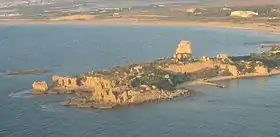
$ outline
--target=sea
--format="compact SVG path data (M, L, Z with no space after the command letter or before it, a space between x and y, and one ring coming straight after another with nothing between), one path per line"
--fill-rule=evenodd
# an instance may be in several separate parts
M87 109L60 106L58 103L72 97L68 95L46 95L32 96L31 84L36 80L46 80L50 83L51 75L76 76L87 71L103 69L116 66L142 62L163 57L171 57L175 50L180 40L191 40L194 56L199 57L204 55L213 57L220 53L235 55L243 55L264 50L257 45L245 43L254 43L279 40L280 36L262 33L255 31L226 29L207 27L167 26L124 26L58 25L1 25L0 30L0 71L30 69L39 68L51 70L51 73L36 75L0 76L0 137L275 137L280 136L280 76L223 81L219 82L228 86L223 89L204 86L193 86L188 88L195 89L196 94L188 98L137 105L107 110Z

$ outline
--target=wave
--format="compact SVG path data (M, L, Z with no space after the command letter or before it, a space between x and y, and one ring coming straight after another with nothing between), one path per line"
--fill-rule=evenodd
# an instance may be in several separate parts
M58 103L48 103L50 104L46 104L40 105L41 111L46 112L64 112L66 108L62 106Z
M27 89L29 90L24 90L16 92L13 92L9 94L9 97L16 98L29 98L34 97L33 92L32 94L33 90L31 89Z

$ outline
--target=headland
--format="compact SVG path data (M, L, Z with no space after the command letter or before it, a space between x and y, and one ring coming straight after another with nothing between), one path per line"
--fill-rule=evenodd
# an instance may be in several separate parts
M86 72L77 77L69 76L52 76L52 82L49 86L45 81L35 81L33 84L34 94L74 94L75 97L60 104L70 106L96 108L104 109L107 108L112 108L120 106L132 105L162 100L168 100L180 97L187 97L192 95L192 90L188 89L188 84L205 84L221 88L225 88L226 87L213 81L238 78L267 76L280 74L280 48L276 46L262 53L253 53L249 55L239 56L229 56L225 54L220 54L215 57L196 57L192 55L191 41L181 41L178 45L176 50L172 57L168 57L154 60L152 61L115 67L97 71Z

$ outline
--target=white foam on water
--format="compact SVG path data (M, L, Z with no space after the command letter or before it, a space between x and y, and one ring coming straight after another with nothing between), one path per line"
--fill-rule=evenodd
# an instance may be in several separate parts
M64 112L65 110L65 108L58 103L48 103L50 104L46 104L40 105L41 111L46 112L56 112L54 113L59 112Z
M35 96L31 93L33 92L32 89L27 89L29 90L24 90L16 92L13 92L9 94L9 97L16 98L30 98Z

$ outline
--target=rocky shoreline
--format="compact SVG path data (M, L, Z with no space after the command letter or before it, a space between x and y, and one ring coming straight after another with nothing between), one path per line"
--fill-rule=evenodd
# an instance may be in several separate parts
M69 100L62 102L61 105L78 107L83 108L90 108L107 109L122 106L132 105L163 100L170 100L179 97L187 97L192 95L192 91L186 86L180 86L187 82L191 82L195 84L204 84L221 88L225 88L225 86L213 82L216 80L250 77L264 76L268 76L276 74L280 74L280 47L274 47L267 51L259 54L254 53L249 55L233 57L224 54L220 54L215 57L208 57L204 56L196 59L192 54L192 50L190 41L181 41L172 57L159 59L148 62L115 67L98 71L93 71L84 73L77 77L52 76L52 85L49 87L46 82L35 81L33 84L34 94L74 94L75 97Z
M159 101L166 100L170 100L174 99L178 97L187 97L191 96L192 92L190 90L186 90L182 89L181 90L169 91L157 91L155 90L147 92L144 94L139 93L139 95L138 97L134 97L134 99L131 98L130 100L123 103L106 102L94 101L90 100L85 100L80 98L76 99L71 99L60 103L61 105L66 106L73 106L81 108L89 108L106 109L113 108L121 106L125 106L139 104L143 104L143 103Z

